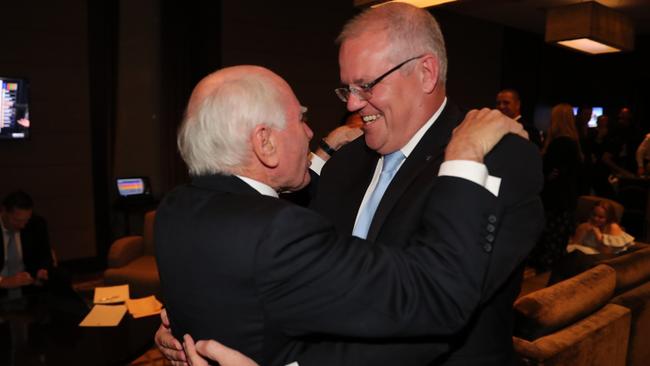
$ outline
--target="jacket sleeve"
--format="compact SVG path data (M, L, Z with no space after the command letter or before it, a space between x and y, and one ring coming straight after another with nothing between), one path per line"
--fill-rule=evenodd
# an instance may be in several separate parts
M258 248L256 255L256 276L257 286L269 319L280 326L290 337L314 333L356 337L397 337L453 334L464 326L480 302L481 294L493 247L482 240L483 229L488 221L498 221L499 213L495 197L482 187L462 179L451 177L440 177L435 183L428 199L428 207L423 217L421 230L411 238L407 247L402 249L377 245L355 238L339 236L323 218L309 211L289 206L276 217Z

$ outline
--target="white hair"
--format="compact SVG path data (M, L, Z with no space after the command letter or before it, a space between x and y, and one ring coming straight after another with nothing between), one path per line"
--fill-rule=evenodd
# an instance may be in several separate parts
M188 166L191 175L220 174L234 174L247 162L251 155L250 136L256 126L262 125L281 130L286 126L286 117L281 95L277 86L269 76L257 73L241 73L236 77L232 77L219 83L200 103L197 107L187 112L178 134L177 143L181 156Z
M405 3L393 2L374 8L368 8L346 23L336 42L342 44L348 39L357 37L364 33L369 32L377 33L384 32L387 36L391 46L391 57L393 62L401 62L404 56L413 57L429 52L435 55L438 60L439 66L438 80L444 84L446 80L447 68L447 58L444 39L439 26L432 14L427 11Z

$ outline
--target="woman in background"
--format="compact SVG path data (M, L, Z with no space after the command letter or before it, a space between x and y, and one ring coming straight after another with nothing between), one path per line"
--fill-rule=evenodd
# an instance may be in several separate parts
M566 252L566 245L575 228L575 211L578 194L581 167L584 160L580 145L572 108L570 104L562 103L553 107L551 114L551 122L542 152L543 156L544 187L541 196L544 206L547 223L539 241L529 257L529 264L539 272L550 270L553 266Z
M591 215L588 221L579 225L570 243L567 247L567 252L571 252L575 250L579 250L585 254L617 254L625 250L630 246L634 244L634 238L623 230L619 224L614 206L609 201L599 201L592 209Z
M566 249L568 254L555 264L547 285L553 284L581 273L602 261L613 258L622 253L626 253L634 244L634 238L623 230L619 224L614 206L611 202L602 200L596 203L593 207L589 219L578 226L574 235Z

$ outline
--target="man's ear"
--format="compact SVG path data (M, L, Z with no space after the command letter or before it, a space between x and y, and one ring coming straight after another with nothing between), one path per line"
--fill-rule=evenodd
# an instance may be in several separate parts
M431 93L435 88L438 82L439 70L439 60L433 55L427 54L423 58L420 70L420 76L422 84L423 90L426 93Z
M273 168L278 165L277 146L276 136L273 130L267 126L261 125L257 125L253 131L251 141L254 153L259 161L264 165L268 167Z

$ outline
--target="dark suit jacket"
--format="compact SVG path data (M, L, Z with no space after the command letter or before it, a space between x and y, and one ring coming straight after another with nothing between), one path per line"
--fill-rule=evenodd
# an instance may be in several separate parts
M52 261L47 225L44 219L34 214L25 227L20 233L22 248L23 262L25 266L25 271L34 276L39 269L47 269L51 267ZM0 234L0 261L0 265L4 266L5 257L4 248L4 236Z
M455 337L445 339L453 351L437 363L448 365L502 365L510 362L512 355L512 304L520 289L522 262L534 244L543 226L543 211L538 195L543 183L541 160L537 149L533 144L515 136L506 136L485 159L490 174L502 178L498 200L500 216L498 224L486 220L479 233L481 245L496 245L493 259L501 264L491 266L482 297L483 303L466 328ZM444 158L444 149L450 139L453 128L464 118L457 108L448 103L439 118L424 136L400 169L387 189L379 205L369 231L368 238L392 245L398 245L415 232L425 211L424 203L428 190L438 180L437 173ZM365 145L362 137L340 149L325 165L319 181L318 193L312 205L315 210L332 220L342 232L352 232L356 214L375 169L379 156ZM441 350L440 339L429 339L425 342L416 340L401 348L395 339L389 347L367 347L373 351L363 352L339 344L333 345L321 344L322 354L312 356L313 360L330 358L330 363L355 365L374 364L426 365L424 357L440 355L437 351L417 358L413 353L426 352L426 344ZM468 206L462 211L468 214L473 210ZM449 216L452 222L463 217Z
M46 221L41 217L34 214L25 227L20 233L22 248L23 262L25 267L25 271L30 273L34 278L38 269L49 269L52 265L52 258ZM5 257L4 246L4 235L0 235L0 266L4 266ZM4 291L0 291L0 295L4 295Z
M486 220L497 222L496 199L484 189L468 181L450 177L440 179L433 185L426 211L419 219L424 229L414 233L405 249L373 244L356 238L339 236L327 220L312 211L275 198L263 196L236 177L215 175L194 178L192 184L178 188L166 196L157 211L155 230L156 253L163 292L175 337L190 333L197 339L214 338L249 355L262 365L283 364L296 360L309 344L305 336L327 334L340 337L395 337L454 334L463 326L478 305L492 251L482 240ZM449 216L463 218L452 222L443 219Z
M543 147L543 144L540 132L535 126L534 124L530 123L528 123L521 118L517 120L523 126L525 131L527 132L529 136L529 140L533 143L540 149Z

